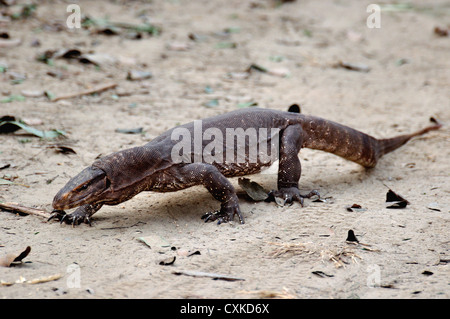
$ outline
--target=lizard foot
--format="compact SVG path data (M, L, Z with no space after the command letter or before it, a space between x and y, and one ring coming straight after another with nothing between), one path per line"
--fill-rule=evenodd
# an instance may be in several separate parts
M273 190L268 193L269 197L265 201L275 201L279 206L283 206L287 204L291 204L295 201L297 201L301 204L302 208L304 203L304 198L310 198L313 196L318 196L320 199L320 195L317 190L313 190L306 195L302 195L297 187L291 187L287 188L282 188L279 190Z
M61 210L54 210L48 220L49 221L54 218L55 218L60 221L60 225L64 222L67 224L71 224L72 226L73 227L82 223L83 222L89 224L89 226L91 226L91 222L90 215L81 207L80 207L72 213L68 214L65 211Z
M243 224L245 223L244 219L241 212L238 204L234 204L236 205L231 205L223 206L220 211L209 212L205 214L201 217L205 222L217 220L217 224L225 223L228 222L233 221L235 215L238 215L240 223Z

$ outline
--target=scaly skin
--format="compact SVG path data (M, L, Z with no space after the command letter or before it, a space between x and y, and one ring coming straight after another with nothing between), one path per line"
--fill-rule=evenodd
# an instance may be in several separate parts
M374 167L381 156L398 148L414 137L441 128L439 122L413 134L403 135L387 139L378 139L343 125L320 118L297 113L255 108L250 108L236 111L202 120L202 135L208 128L217 129L226 137L226 128L258 129L263 128L280 130L275 134L257 140L259 150L264 145L268 150L274 142L279 142L279 153L268 161L250 161L248 151L243 161L239 162L227 161L205 162L201 156L211 140L202 140L202 147L199 151L193 141L191 151L186 157L191 159L190 163L176 163L172 161L171 153L178 140L172 140L171 135L176 128L167 131L144 146L126 149L101 158L69 181L54 197L53 206L56 210L53 216L74 225L83 221L89 223L92 215L104 205L117 205L144 191L167 192L180 190L196 185L203 185L221 205L220 212L203 216L207 220L230 221L238 214L240 223L244 223L235 190L226 177L242 176L257 173L279 159L279 165L277 189L270 192L271 196L279 197L287 203L297 201L303 204L303 199L319 194L315 190L307 195L301 195L297 186L302 172L298 152L304 147L330 152L368 168ZM186 129L195 137L195 122L176 127ZM243 145L234 144L234 149L228 150L235 153L250 144L248 137ZM216 155L225 160L225 151L216 150ZM78 207L71 215L66 215L63 210ZM195 161L200 156L201 161Z

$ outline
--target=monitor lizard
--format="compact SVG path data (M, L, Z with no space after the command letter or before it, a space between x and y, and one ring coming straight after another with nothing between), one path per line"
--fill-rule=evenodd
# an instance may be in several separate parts
M245 138L245 142L222 148L216 146L211 154L215 161L206 161L201 153L211 148L212 135L207 139L203 139L195 145L193 137L190 150L184 156L185 161L173 161L173 148L180 142L172 137L176 130L196 135L195 121L168 130L145 145L122 150L100 158L69 181L55 196L53 202L54 211L51 217L74 225L83 222L90 224L91 216L104 205L116 205L130 199L142 191L169 192L188 188L197 185L203 185L215 199L221 202L221 210L203 216L206 221L218 220L218 223L232 221L237 214L240 223L244 224L244 218L240 210L237 196L234 187L227 178L257 173L272 164L275 160L279 161L277 189L270 192L270 196L281 198L288 204L298 200L303 206L303 199L319 194L315 190L305 195L300 194L298 185L301 174L301 166L298 154L301 148L310 148L329 152L369 168L374 168L380 157L402 146L412 138L440 128L441 124L432 118L434 124L414 133L383 139L378 139L349 127L317 117L298 113L258 108L247 108L238 110L201 120L200 138L211 128L216 135L227 135L227 128L257 131L263 127L276 132L257 139ZM250 161L249 150L254 146L267 149L274 145L278 146L274 155L265 161L258 159ZM245 156L238 162L226 157L225 151L234 154L245 149ZM64 210L79 207L69 215Z

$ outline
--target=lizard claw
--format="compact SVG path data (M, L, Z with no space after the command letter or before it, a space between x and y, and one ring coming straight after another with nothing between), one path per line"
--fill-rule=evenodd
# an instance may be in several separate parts
M245 222L238 205L229 205L231 206L226 206L222 207L220 211L209 212L205 214L201 217L205 222L212 221L216 221L217 219L217 224L226 223L232 221L233 221L235 215L238 215L240 223L244 225Z
M289 188L282 188L279 190L274 190L270 191L266 200L268 202L274 201L280 206L284 206L287 204L291 204L295 201L298 201L303 208L304 202L304 198L310 198L317 195L320 199L320 195L317 190L313 190L305 195L300 194L300 192L297 187L291 187Z
M64 210L53 210L51 213L50 217L46 220L49 222L51 220L55 218L61 222L62 222L67 214L66 213Z
M56 218L60 223L61 225L64 221L67 224L71 224L72 226L73 227L82 223L83 222L89 224L89 226L92 226L90 217L88 216L84 210L79 208L72 213L68 215L65 211L61 210L54 210L48 220L49 221L54 218Z

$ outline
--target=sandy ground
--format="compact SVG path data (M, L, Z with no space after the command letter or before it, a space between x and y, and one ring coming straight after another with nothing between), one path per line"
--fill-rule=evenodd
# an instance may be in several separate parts
M161 35L130 39L133 34L108 36L83 29L70 30L65 26L67 1L39 1L34 18L2 23L1 31L8 33L11 39L21 39L21 45L0 49L0 61L8 68L0 74L2 99L30 90L47 91L58 97L113 82L119 86L102 93L52 102L44 96L0 104L0 114L35 120L39 130L63 129L67 139L45 140L19 132L0 135L0 162L11 166L0 170L0 177L14 180L14 184L0 186L0 201L18 203L51 211L52 196L72 177L95 160L96 156L143 144L177 124L227 112L255 101L259 107L285 110L293 103L301 104L303 113L324 117L382 138L408 133L428 125L430 115L449 123L450 38L435 35L434 27L447 28L450 15L448 1L412 1L410 6L381 12L381 28L371 29L366 26L368 4L363 1L297 1L280 5L267 1L79 1L81 12L93 18L141 24L144 18L162 28ZM203 213L218 208L218 203L201 186L173 193L143 193L118 206L103 207L94 217L92 228L84 224L74 228L37 217L0 212L0 255L32 246L22 265L0 269L0 298L374 298L450 298L449 246L450 158L449 130L447 125L441 130L421 137L382 159L373 171L323 152L305 150L300 153L303 169L301 187L304 192L316 188L328 200L325 204L306 200L304 209L297 204L280 208L273 203L255 203L241 198L241 209L247 221L245 225L205 223L199 218ZM71 48L103 55L115 61L97 66L61 59L45 64L34 58L46 50ZM385 209L387 185L412 203L404 209ZM176 271L197 271L237 277L245 280L229 281L172 274ZM276 186L276 174L250 176L269 190ZM370 72L353 71L334 66L340 61L370 66ZM133 82L126 79L129 70L150 71L153 77ZM56 143L72 146L77 154L61 154L48 147ZM246 78L242 75L252 63L266 67L273 74L254 71ZM59 279L37 284L7 282L32 280L60 274ZM143 127L143 134L121 134L114 130ZM346 243L348 230L353 229L361 244ZM13 84L11 71L26 75L26 79ZM345 206L358 203L366 210L351 212ZM177 261L167 267L159 263L175 256ZM137 240L143 236L152 248ZM431 203L440 210L428 209Z

